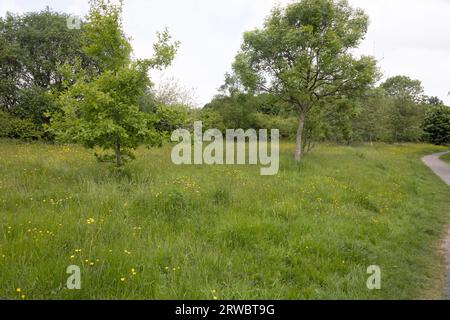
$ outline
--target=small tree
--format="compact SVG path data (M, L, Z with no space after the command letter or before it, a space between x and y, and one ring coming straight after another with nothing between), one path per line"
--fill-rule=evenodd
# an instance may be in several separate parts
M421 81L412 79L406 76L395 76L388 79L383 83L380 86L392 101L388 114L388 122L392 135L391 140L395 142L403 141L418 142L423 136L423 132L421 128L421 124L425 116L426 107L424 104L425 98Z
M160 137L154 128L155 117L139 110L139 99L151 84L147 74L150 68L162 68L168 66L172 61L179 43L170 43L170 36L167 31L158 34L159 42L154 45L155 55L152 59L136 60L131 59L131 48L128 38L124 35L120 18L122 10L122 2L115 6L108 1L94 0L91 5L83 35L84 43L83 49L86 54L94 59L99 67L99 75L92 77L80 71L78 80L63 94L59 96L63 112L52 115L50 130L56 133L60 140L80 143L89 148L100 147L106 150L114 150L114 154L98 156L98 160L115 162L116 166L120 167L126 159L133 157L131 151L141 143L153 143Z
M423 91L424 92L422 84L420 80L415 80L405 76L398 75L393 77L388 78L381 86L389 96L393 98L398 100L411 101L417 103L421 103L424 99Z
M325 98L343 96L363 90L374 82L377 76L376 61L370 57L354 58L351 52L365 35L368 25L368 19L362 10L351 8L346 1L322 0L302 0L291 4L284 8L275 8L264 24L264 28L245 33L244 42L233 66L235 72L246 88L251 91L264 91L272 93L295 107L298 117L298 126L296 140L295 160L300 161L302 154L302 136L307 116L311 109L320 106L319 101Z

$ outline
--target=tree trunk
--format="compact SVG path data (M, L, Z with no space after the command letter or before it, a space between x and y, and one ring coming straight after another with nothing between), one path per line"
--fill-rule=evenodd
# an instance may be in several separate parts
M122 166L121 151L120 143L118 141L116 144L116 165L117 167L121 167Z
M296 140L295 160L298 163L301 159L303 151L302 146L302 138L305 121L305 112L302 110L300 110L299 120L298 131L297 129Z

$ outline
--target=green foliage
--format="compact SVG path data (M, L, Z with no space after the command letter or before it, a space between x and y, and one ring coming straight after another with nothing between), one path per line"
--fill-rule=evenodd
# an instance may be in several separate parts
M152 90L147 90L144 95L140 97L138 104L141 111L146 113L157 119L154 125L154 128L163 135L168 138L173 130L180 128L185 128L191 126L193 122L190 118L190 114L191 110L189 106L182 103L177 103L178 92L173 91L171 96L172 97L166 100L160 97ZM170 103L166 103L169 101L170 99Z
M31 119L22 118L18 118L11 115L4 111L0 110L0 138L8 138L26 140L36 140L42 138L43 132L35 125Z
M132 49L128 39L123 32L121 18L123 1L119 1L119 5L112 5L108 0L90 0L90 4L91 8L87 17L88 23L85 24L83 34L83 51L88 56L94 59L99 67L101 72L108 70L114 70L121 67L125 67L130 61L130 56Z
M421 127L421 123L425 115L426 110L424 105L419 105L411 101L394 100L393 107L390 117L390 125L392 132L392 140L395 142L404 141L415 142L420 141L423 135L423 131Z
M281 137L288 138L292 138L297 124L297 120L287 105L274 96L269 94L261 94L257 95L240 93L230 88L224 89L235 92L230 96L218 95L199 112L198 118L203 121L203 128L216 128L224 132L226 128L259 129L279 129Z
M217 110L210 108L204 108L194 114L195 120L199 120L203 122L203 126L201 126L205 129L210 129L214 128L219 130L223 133L227 128L231 128L232 127L227 127L224 123L224 119L222 118L221 113Z
M444 103L439 97L435 96L430 96L432 97L425 97L425 102L428 104L433 106L444 105Z
M24 119L31 119L38 128L49 121L44 114L50 111L54 111L57 106L49 93L61 91L63 87L63 82L67 80L60 70L60 66L66 63L74 65L77 60L85 68L91 68L94 64L82 51L81 30L67 28L67 14L57 13L48 9L44 11L28 13L21 15L13 15L8 13L5 18L0 17L0 104L10 113Z
M422 86L420 81L411 79L405 76L396 76L388 79L380 86L392 100L391 107L388 111L387 119L388 127L391 133L391 141L395 142L404 141L415 142L420 141L423 136L423 132L421 128L421 124L424 118L426 109L425 105L422 103L424 99Z
M392 98L388 97L382 88L377 88L368 91L360 100L358 111L352 122L353 129L355 133L355 140L358 141L375 142L380 141L389 142L393 141L392 137L390 115L393 109L393 102Z
M250 95L240 93L229 97L227 96L219 96L215 98L208 104L203 109L211 109L216 111L219 113L226 128L247 128L251 127L252 114L257 111L253 100L251 95Z
M291 139L295 137L295 130L297 126L298 119L295 117L289 117L269 115L259 112L252 115L252 120L253 124L252 128L257 129L266 129L270 131L272 129L278 129L279 131L280 137L284 138Z
M253 83L254 88L262 90L266 89L278 94L283 98L297 105L311 105L320 97L337 95L346 92L353 92L359 88L363 89L367 85L372 83L376 74L375 69L375 61L367 57L363 57L357 60L350 54L350 50L358 45L367 30L368 18L361 10L354 10L344 1L319 0L321 1L303 0L291 4L284 8L275 8L271 15L266 21L263 29L245 33L242 48L242 53L238 55L234 69L242 79L247 79L246 74L250 72L258 77L248 81ZM275 79L273 84L269 83L263 72Z
M426 133L427 138L431 142L438 145L450 145L450 107L444 106L436 106L429 109L426 114L425 118L422 125L423 129Z
M414 80L406 76L395 76L386 80L381 86L386 92L390 96L398 100L406 100L413 101L417 103L422 101L423 97L423 88L421 82L418 80Z
M139 108L139 103L151 84L148 73L149 68L166 66L174 57L178 43L170 44L170 37L167 32L159 34L160 42L155 45L155 56L150 59L133 61L130 56L131 52L131 47L128 40L124 34L120 18L122 10L122 3L115 5L103 0L91 1L91 7L83 35L84 43L83 49L100 67L100 74L95 77L80 76L72 87L58 97L62 107L62 112L53 114L49 131L56 134L59 140L81 143L88 148L100 147L106 150L114 150L114 155L108 154L96 155L100 161L114 161L117 167L121 166L126 159L133 159L132 150L142 143L153 145L160 144L161 138L155 127L158 122L157 115L142 112Z
M386 83L376 88L367 89L359 95L347 96L326 97L317 102L317 107L310 111L306 120L302 139L304 151L309 151L317 142L326 141L349 144L353 142L416 142L422 140L424 133L421 125L425 117L425 113L433 104L418 95L412 96L404 92L411 92L408 83L403 90L398 82L388 79L387 83L397 88L389 93L384 89L388 87ZM282 101L275 95L264 93L254 94L242 94L230 77L221 89L223 93L227 93L231 95L218 95L210 103L205 106L204 110L215 110L213 114L217 116L227 128L270 128L279 129L282 137L289 138L295 137L295 132L298 120L291 104ZM409 80L414 84L420 84L419 80ZM402 75L391 79L406 79ZM402 92L395 96L392 92Z
M192 123L189 123L189 108L183 105L171 105L173 106L158 105L156 115L158 122L155 126L156 130L170 134L173 130L181 128L185 128L187 126L192 125Z
M353 119L358 115L359 109L358 101L355 99L342 98L338 99L334 98L335 99L328 99L324 101L322 121L323 121L323 126L325 130L327 140L339 143L349 144L355 140L355 135L353 123ZM315 126L321 126L319 124Z

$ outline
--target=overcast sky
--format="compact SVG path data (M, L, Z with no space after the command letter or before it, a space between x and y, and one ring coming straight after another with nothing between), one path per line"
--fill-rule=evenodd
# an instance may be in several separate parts
M285 0L125 0L124 15L123 20L126 33L133 38L132 42L136 58L147 57L152 54L152 45L155 40L155 32L167 26L175 39L181 41L181 47L173 65L162 74L153 74L154 82L163 77L167 78L174 77L187 87L196 89L198 105L206 104L217 92L217 88L222 84L225 72L229 71L233 59L241 44L243 32L260 26L274 4L290 2ZM369 16L371 22L369 31L358 52L373 55L378 59L384 78L400 74L409 76L422 81L426 94L437 96L450 105L450 97L446 95L450 90L450 0L349 0L352 5L363 8ZM53 9L83 16L88 12L88 0L0 0L0 15L4 16L7 11L18 13L44 9L48 6Z

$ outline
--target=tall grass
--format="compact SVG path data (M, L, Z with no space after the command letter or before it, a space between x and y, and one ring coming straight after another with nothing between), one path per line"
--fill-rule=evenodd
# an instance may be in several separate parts
M170 160L170 147L139 150L137 159L118 175L107 165L97 163L90 152L77 146L56 146L41 144L20 144L10 141L0 141L0 298L17 299L101 299L121 298L128 299L360 299L438 297L443 295L443 259L435 249L450 215L450 190L420 162L421 155L443 150L429 145L386 145L346 147L321 145L298 166L293 161L293 144L282 144L280 172L275 176L260 176L257 166L174 166ZM73 264L81 266L82 290L66 290L66 267ZM380 265L382 272L382 290L371 290L366 287L369 265Z

